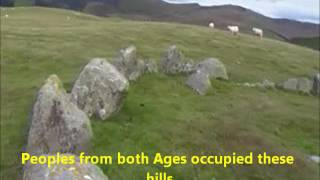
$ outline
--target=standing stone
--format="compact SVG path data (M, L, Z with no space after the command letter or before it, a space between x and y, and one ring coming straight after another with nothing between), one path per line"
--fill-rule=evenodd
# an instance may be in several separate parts
M61 158L65 158L68 159L72 156L74 156L75 162L76 163L64 165L65 164L54 164L49 167L46 164L42 165L38 164L34 165L30 164L30 163L25 166L24 171L23 180L108 180L108 176L104 175L100 168L94 165L90 164L80 164L80 161L78 157L70 154L60 154ZM44 156L48 156L50 155L42 155Z
M217 79L223 79L228 80L228 77L226 69L223 63L218 60L218 59L213 58L209 58L205 60L196 65L196 69L201 71L204 73L208 74L210 79L212 78Z
M298 84L297 89L300 93L301 92L309 94L311 92L312 88L312 81L311 81L307 78L299 78L298 80Z
M188 86L198 93L200 95L205 95L210 88L211 88L211 83L208 74L204 73L200 71L198 71L189 76L189 77L186 82L187 86Z
M113 63L115 66L128 80L133 81L137 80L143 73L144 71L144 65L145 67L144 61L138 59L137 56L137 50L135 46L131 46L125 49L121 49L119 55L114 61Z
M68 96L59 79L56 75L51 75L46 81L38 93L36 101L33 107L31 123L28 140L27 151L31 154L38 154L58 152L76 153L87 150L92 134L90 122L86 114L82 111L74 104L69 100Z
M320 73L319 73L315 75L313 79L313 81L312 94L315 95L319 96L320 94Z
M184 56L178 49L175 45L172 46L170 46L166 52L163 58L161 59L160 64L161 71L167 74L179 74L183 73L186 74L192 73L194 70L193 60L187 60Z
M71 94L71 101L78 105L79 108L86 112L89 117L94 115L102 120L105 120L113 114L121 109L125 95L129 87L129 84L126 78L112 65L104 59L96 58L86 65L80 74L73 87Z

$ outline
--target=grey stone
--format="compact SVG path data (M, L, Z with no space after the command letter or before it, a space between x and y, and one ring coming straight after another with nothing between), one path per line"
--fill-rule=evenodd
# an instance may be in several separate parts
M46 165L35 164L37 165L31 165L30 163L25 166L24 171L23 180L108 180L108 176L104 175L100 168L92 164L88 164L82 163L81 165L79 158L76 156L69 154L62 154L59 156L66 158L70 158L70 156L74 156L75 162L76 163L64 165L66 164L54 164L49 167L45 164ZM47 157L49 155L43 155Z
M129 87L129 83L127 79L111 64L104 59L94 58L91 62L85 66L75 83L71 92L71 101L78 105L78 107L88 114L89 118L94 115L102 120L104 120L111 116L113 113L117 112L122 108L123 100Z
M319 156L311 155L313 156L309 156L309 159L314 162L318 164L320 164L320 156Z
M294 91L296 91L298 86L298 81L299 83L298 79L294 78L290 78L292 79L289 79L281 84L280 86L285 90Z
M46 81L39 91L37 97L36 101L33 107L31 123L28 140L27 151L31 154L39 154L57 152L65 152L76 153L87 150L92 136L90 122L86 114L70 101L68 96L59 79L56 75L51 75Z
M303 78L303 77L301 78L291 78L284 82L280 84L280 87L285 90L301 92L306 93L310 93L312 89L312 82L307 78Z
M315 75L314 75L313 79L312 94L315 95L320 96L320 73L319 73Z
M268 88L272 89L276 87L274 86L276 86L274 82L268 80L264 80L261 84L261 87Z
M196 69L208 74L210 79L212 78L219 79L223 79L228 80L228 77L226 69L223 63L218 60L219 59L212 58L208 58L196 65Z
M144 72L145 65L144 61L141 60L137 58L137 50L135 46L130 46L130 47L123 49L120 50L118 57L114 59L113 63L115 66L128 80L133 81L137 80Z
M178 49L175 45L169 47L164 56L161 60L160 63L160 67L161 71L167 74L189 74L193 72L194 70L194 64L192 60L190 60L186 59L182 53Z
M312 81L311 81L307 78L299 78L298 80L297 91L305 93L310 93L312 89Z
M251 87L253 85L247 82L243 84L245 87Z
M188 86L198 93L200 95L205 95L210 88L212 87L211 84L208 74L204 73L200 71L198 71L190 75L186 82L187 86Z
M275 88L275 83L272 82L268 80L263 80L265 81L255 83L251 83L247 82L242 84L237 84L240 85L247 87L256 88L256 87L261 88L268 88L272 89Z

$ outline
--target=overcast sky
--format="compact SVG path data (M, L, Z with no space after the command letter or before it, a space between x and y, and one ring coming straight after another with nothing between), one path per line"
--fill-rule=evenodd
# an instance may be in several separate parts
M293 19L301 21L306 21L310 22L319 23L319 0L165 0L166 2L177 3L198 3L204 6L221 5L230 4L242 6L260 13L270 17L279 18L284 18Z

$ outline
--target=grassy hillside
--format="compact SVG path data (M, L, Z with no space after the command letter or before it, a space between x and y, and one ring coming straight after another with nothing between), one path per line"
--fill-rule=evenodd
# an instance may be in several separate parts
M291 42L292 42L299 45L311 48L316 50L320 50L320 37L316 37L312 38L296 38L291 40Z
M7 18L1 17L1 179L19 179L22 168L19 164L19 153L23 151L26 141L28 122L33 102L38 89L50 74L55 73L62 79L66 88L70 90L75 79L84 65L93 57L114 57L120 48L133 44L137 46L140 57L159 60L164 50L171 44L177 44L187 56L197 61L210 56L219 58L226 66L230 76L230 82L213 81L213 88L207 96L200 97L184 85L185 77L178 76L172 77L159 74L147 75L131 85L124 107L116 116L105 122L92 121L94 135L92 153L99 154L114 154L119 151L130 155L143 151L148 154L159 152L166 154L205 154L233 152L268 152L272 154L293 154L297 160L293 167L279 166L260 167L262 166L233 167L226 169L208 166L176 166L170 169L163 169L159 166L119 167L115 165L101 167L110 179L123 180L129 178L135 180L145 179L145 171L166 171L179 180L197 179L201 180L222 179L249 179L260 180L281 179L299 180L303 179L314 180L319 176L319 166L307 160L307 155L319 155L319 101L314 97L276 90L268 90L240 87L235 84L239 82L254 82L268 79L277 82L296 76L309 76L319 70L319 52L293 45L269 39L260 40L255 37L242 34L238 37L231 36L229 33L204 27L176 24L128 21L116 18L101 18L63 10L39 8L17 8L0 10L10 16Z

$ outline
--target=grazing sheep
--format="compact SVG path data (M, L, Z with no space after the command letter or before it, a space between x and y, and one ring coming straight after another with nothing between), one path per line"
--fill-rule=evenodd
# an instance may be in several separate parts
M209 24L209 28L210 28L214 29L215 27L214 23L212 22L210 23Z
M3 17L8 18L10 16L7 14Z
M233 35L237 35L239 32L239 27L237 26L228 26L228 28L231 32Z
M263 30L258 28L253 27L252 30L253 31L255 35L259 36L261 40L263 37Z

